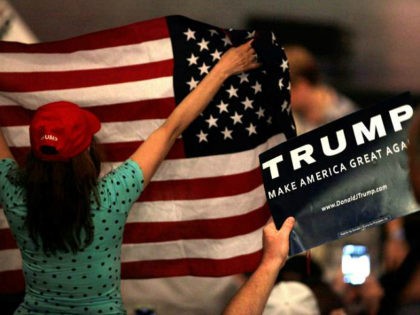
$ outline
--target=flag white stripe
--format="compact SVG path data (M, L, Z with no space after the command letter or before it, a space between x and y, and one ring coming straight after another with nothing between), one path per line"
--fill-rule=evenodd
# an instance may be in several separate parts
M163 180L190 179L199 178L216 177L242 173L251 171L257 168L259 165L258 155L276 145L284 141L285 137L284 134L277 134L264 143L253 149L235 153L215 155L207 157L205 157L171 160L164 160L155 174L152 180L156 181ZM233 163L230 161L240 161L240 163Z
M1 250L0 253L0 272L4 271L21 270L22 268L22 262L21 255L19 249L10 249L6 250Z
M68 100L78 104L83 107L114 104L137 101L174 97L173 84L173 76L169 76L137 81L89 87L81 87L73 89L50 90L46 91L16 92L2 92L0 96L0 103L4 105L17 105L22 104L23 107L34 110L43 104L55 101Z
M3 208L0 207L0 229L10 228L9 227L9 226L6 218L4 212Z
M132 208L128 217L128 223L141 222L177 222L201 219L226 218L245 214L249 212L262 207L266 202L263 185L261 185L252 191L233 196L194 200L182 200L160 201L135 203Z
M164 123L166 119L143 119L141 120L136 120L120 122L109 122L101 124L101 130L97 134L98 141L101 143L119 143L135 141L143 141L147 139L153 131L154 131Z
M1 72L39 72L42 68L42 72L51 71L63 71L82 70L103 69L106 64L110 68L135 65L166 60L173 58L171 41L168 37L163 39L153 40L136 44L89 50L84 50L68 53L1 53L2 62Z

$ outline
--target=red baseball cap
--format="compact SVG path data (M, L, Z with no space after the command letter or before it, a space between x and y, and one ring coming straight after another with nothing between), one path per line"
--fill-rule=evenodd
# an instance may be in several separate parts
M65 101L59 101L46 104L38 108L30 124L29 130L31 147L36 157L42 160L51 161L66 161L78 155L88 148L92 140L93 136L100 128L100 121L95 115L73 103Z

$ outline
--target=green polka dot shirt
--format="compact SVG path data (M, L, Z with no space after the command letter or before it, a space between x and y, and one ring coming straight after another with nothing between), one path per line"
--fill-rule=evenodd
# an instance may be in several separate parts
M130 209L134 202L138 199L143 188L143 173L136 162L128 160L99 180L98 189L100 200L100 206L92 199L92 213L95 232L93 242L84 250L76 254L70 253L58 253L54 255L45 255L30 239L24 225L25 217L27 212L24 189L10 181L8 174L18 168L16 162L10 159L2 159L0 163L0 202L3 206L10 227L22 255L26 291L24 300L14 314L126 314L121 297L120 288L121 250L124 227Z

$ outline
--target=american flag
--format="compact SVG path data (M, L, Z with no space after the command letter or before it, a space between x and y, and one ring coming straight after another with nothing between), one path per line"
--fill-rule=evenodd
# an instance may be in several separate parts
M290 94L289 74L286 56L272 33L224 29L179 16L168 16L54 42L31 44L0 42L0 124L17 161L22 164L29 149L28 125L34 110L43 104L59 100L72 101L92 111L102 122L102 128L98 135L99 142L103 144L106 160L103 164L106 171L124 161L151 132L158 127L186 94L193 90L226 50L254 38L255 48L263 64L261 68L229 78L207 108L176 142L149 185L131 210L125 229L122 257L122 279L133 279L190 275L199 276L223 276L251 271L257 266L261 253L261 229L269 215L260 172L258 157L260 153L295 135L294 125L289 106ZM20 254L10 233L4 213L0 209L0 292L20 291L23 287Z

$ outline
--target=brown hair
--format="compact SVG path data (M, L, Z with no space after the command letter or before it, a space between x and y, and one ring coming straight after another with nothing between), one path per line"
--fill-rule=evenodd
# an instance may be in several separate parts
M308 81L311 85L315 85L319 84L321 80L321 76L319 66L317 61L314 55L307 49L303 46L290 44L284 46L285 52L288 59L290 76L292 83L297 81L300 79L304 79Z
M61 162L53 162L40 160L30 153L24 170L24 183L27 195L27 211L26 224L30 236L36 245L41 245L45 253L55 253L59 251L69 251L76 252L83 249L93 241L94 229L91 214L91 202L92 194L98 204L99 200L97 189L97 181L100 171L100 160L95 141L92 141L91 147L69 161Z

